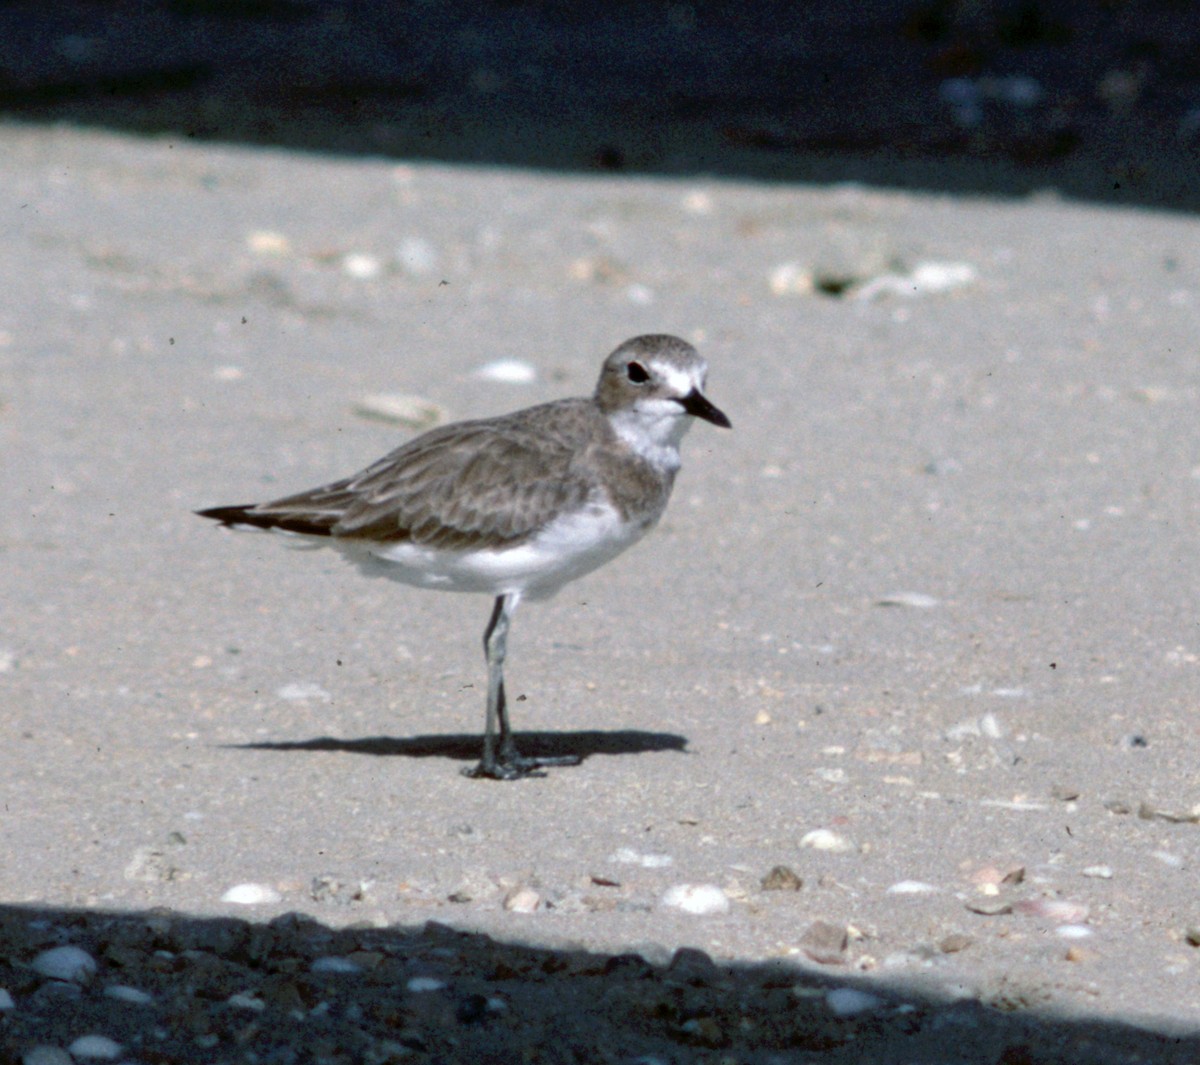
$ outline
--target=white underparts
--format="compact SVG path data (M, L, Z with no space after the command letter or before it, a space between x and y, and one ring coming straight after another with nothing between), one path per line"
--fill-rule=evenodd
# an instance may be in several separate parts
M453 551L406 543L386 544L334 539L333 544L373 575L386 576L414 586L451 591L476 592L498 595L516 592L536 599L551 596L567 583L602 566L641 538L653 523L624 523L615 509L606 503L595 502L558 517L527 539L511 547Z

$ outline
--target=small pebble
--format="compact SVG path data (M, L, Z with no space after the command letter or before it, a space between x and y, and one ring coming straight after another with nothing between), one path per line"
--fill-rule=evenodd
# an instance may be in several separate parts
M1094 934L1094 930L1086 925L1078 924L1067 924L1057 927L1055 932L1060 938L1071 939L1081 939L1090 937Z
M1013 912L1013 904L1009 901L1001 899L987 899L985 900L971 900L964 905L967 910L982 916L996 916L1009 914Z
M973 937L962 933L951 933L941 939L938 943L938 949L943 953L958 953L970 947L974 942Z
M376 278L383 272L383 262L376 256L364 253L349 253L343 257L341 265L343 272L349 276L359 280L368 280Z
M9 991L0 987L0 1012L11 1010L15 1008L15 1003Z
M1012 865L1002 868L991 866L984 866L972 873L969 879L973 883L981 886L996 885L1003 885L1010 886L1024 882L1026 872L1025 867L1020 865Z
M630 848L625 847L618 849L609 860L624 864L635 864L645 868L663 868L673 864L673 858L669 855L658 853L641 853Z
M261 1012L266 1009L266 1004L264 1000L248 993L235 993L226 1000L228 1005L234 1008L243 1009L255 1012Z
M1193 807L1188 810L1168 810L1156 807L1146 802L1141 802L1136 813L1141 820L1159 820L1175 824L1189 824L1200 823L1200 807Z
M774 296L779 297L790 295L809 295L815 291L815 281L812 271L799 263L789 261L777 265L770 273L768 280L769 289Z
M315 700L326 703L333 701L330 693L314 682L293 682L285 685L276 690L277 697L287 701L296 701Z
M362 967L354 961L346 957L334 956L323 956L315 959L310 966L312 973L341 974L355 974L362 972Z
M254 231L247 236L247 244L251 251L261 255L281 256L290 252L290 243L287 237L279 233L270 231Z
M32 962L32 967L39 975L52 979L82 984L88 982L97 971L97 963L92 956L80 948L73 946L59 946L39 953Z
M662 904L669 908L677 909L689 914L702 915L728 913L731 907L729 898L720 887L709 884L694 885L690 884L680 884L668 889L662 897Z
M825 1004L836 1017L849 1017L879 1009L886 1001L878 996L853 988L835 988L825 994Z
M529 887L521 887L509 893L504 900L504 909L511 912L527 914L534 913L542 903L541 897L537 891Z
M714 208L714 202L712 197L707 191L696 190L686 194L682 201L682 207L687 213L699 216L705 216L711 214Z
M444 989L447 985L444 981L431 977L413 977L406 983L406 990L411 993L425 993L437 991Z
M846 853L856 850L854 843L829 829L815 829L805 834L800 841L800 847L836 853Z
M103 1061L109 1061L114 1060L121 1056L123 1048L120 1044L108 1037L96 1034L90 1034L79 1037L71 1043L68 1049L70 1054L76 1059Z
M27 1050L22 1056L21 1061L22 1065L74 1065L71 1056L65 1049L46 1045L40 1045Z
M1004 731L996 715L988 711L979 718L979 726L981 735L990 739L999 739L1003 737ZM1000 694L998 689L996 694Z
M971 285L978 281L978 271L972 264L959 262L926 262L917 264L908 275L884 274L861 286L856 293L856 299L867 301L886 295L906 297L917 297L948 292Z
M919 294L928 293L943 293L979 281L979 271L969 263L918 263L911 276Z
M114 1000L135 1005L145 1005L150 1004L154 1001L153 996L139 989L125 985L110 985L104 989L104 996Z
M490 362L480 367L474 372L474 376L487 380L504 383L519 384L527 384L536 380L537 374L535 367L528 363L517 359L504 359Z
M1081 875L1088 878L1105 879L1111 879L1113 876L1113 871L1110 866L1102 865L1095 865L1084 868L1081 872Z
M906 592L902 591L882 597L876 601L875 605L883 607L905 607L917 609L930 609L938 606L940 601L935 597L927 594L916 592Z
M1189 926L1185 931L1185 939L1188 944L1193 947L1200 947L1200 926Z
M365 395L356 402L353 409L360 416L416 429L427 429L448 421L449 415L445 408L423 397L399 393Z
M1013 902L1013 912L1024 916L1038 918L1055 923L1070 924L1078 923L1087 917L1088 906L1065 899L1035 898Z
M936 893L939 889L934 885L924 882L913 880L905 880L893 884L886 889L886 894L899 895L911 895Z
M760 888L764 891L800 891L803 886L803 880L789 867L781 865L776 865L762 879Z
M1004 77L987 78L986 86L993 98L1020 108L1030 108L1042 101L1045 95L1045 91L1037 79L1027 75L1011 75Z
M281 901L282 896L275 890L268 885L253 883L244 883L230 887L221 898L222 902L231 903L239 905L254 905L276 903Z
M821 964L843 964L849 941L849 935L846 927L819 920L809 925L800 939L800 949L811 959Z

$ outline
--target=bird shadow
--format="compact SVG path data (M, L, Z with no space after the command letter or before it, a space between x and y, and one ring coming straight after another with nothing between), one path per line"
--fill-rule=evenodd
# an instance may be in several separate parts
M376 756L398 756L414 758L438 757L464 761L479 759L482 741L480 734L440 734L405 737L378 736L349 739L324 736L294 741L266 741L223 746L231 749L282 751L335 751ZM625 755L667 751L686 753L687 738L678 734L635 730L598 731L590 730L569 732L521 732L514 736L523 755L534 757L577 756L583 761L594 755Z

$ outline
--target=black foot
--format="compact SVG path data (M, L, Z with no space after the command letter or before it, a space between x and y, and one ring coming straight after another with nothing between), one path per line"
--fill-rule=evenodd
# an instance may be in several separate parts
M461 771L464 776L477 779L482 778L501 780L512 780L530 777L544 777L548 775L542 770L549 768L580 765L583 757L576 755L530 757L520 756L514 752L489 761L485 757L477 766Z

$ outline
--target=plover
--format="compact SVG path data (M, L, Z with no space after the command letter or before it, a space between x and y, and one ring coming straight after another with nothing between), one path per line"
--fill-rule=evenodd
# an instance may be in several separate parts
M500 416L445 425L412 439L354 476L266 503L217 507L196 512L225 525L292 533L335 548L367 571L423 588L490 594L495 600L483 639L488 671L488 694L482 758L467 776L511 779L539 772L544 766L578 764L580 757L531 758L519 755L508 720L503 672L510 619L520 600L548 598L569 582L600 567L643 537L662 517L680 464L679 443L695 417L729 429L730 420L704 396L706 363L689 343L670 335L644 335L626 341L605 359L593 396L560 400Z

